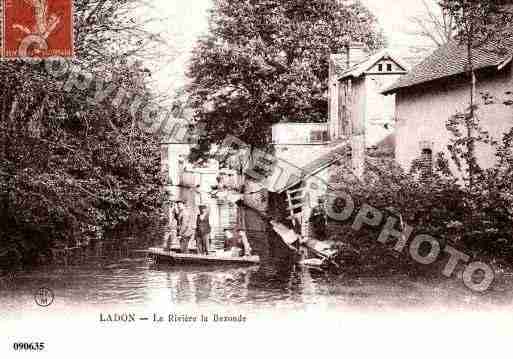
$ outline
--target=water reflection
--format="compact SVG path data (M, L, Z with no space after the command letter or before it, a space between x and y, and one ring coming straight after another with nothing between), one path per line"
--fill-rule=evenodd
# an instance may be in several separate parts
M142 305L150 307L167 307L171 305L190 305L203 306L212 304L227 305L243 305L256 308L277 306L290 309L302 308L312 305L330 308L408 308L441 307L453 309L466 308L481 308L508 305L513 292L511 281L498 283L497 289L485 295L476 294L469 291L457 280L437 279L412 279L405 276L398 276L391 278L360 278L348 276L332 276L289 264L265 262L259 266L246 268L214 267L178 267L149 265L143 258L108 263L102 262L66 267L49 267L45 269L17 275L13 280L0 280L0 303L9 310L18 310L28 305L34 306L33 293L39 288L44 286L54 290L58 303L83 306L108 305Z
M145 300L153 302L156 304L162 304L167 301L175 304L242 303L251 301L249 290L251 277L259 267L241 268L211 267L174 267L161 265L159 266L151 266L146 274L145 287L143 288L146 293ZM165 292L160 284L159 273L165 273Z

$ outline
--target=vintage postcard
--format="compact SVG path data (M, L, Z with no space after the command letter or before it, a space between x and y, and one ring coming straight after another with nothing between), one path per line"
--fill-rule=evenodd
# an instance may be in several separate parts
M501 0L192 0L1 0L0 127L0 350L1 358L34 357L52 358L125 356L208 357L419 357L433 358L435 348L444 357L508 357L513 315L513 2Z

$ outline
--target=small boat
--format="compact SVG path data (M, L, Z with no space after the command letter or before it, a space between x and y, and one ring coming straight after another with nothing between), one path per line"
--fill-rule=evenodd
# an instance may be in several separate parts
M312 258L308 259L304 259L299 262L300 265L310 270L311 270L324 273L329 267L329 263L328 263L324 260L317 258Z
M226 252L211 252L211 254L207 255L191 253L187 254L178 252L173 250L169 251L162 248L149 248L147 251L149 258L153 261L157 263L179 264L186 265L221 265L244 266L250 266L259 264L260 260L259 256L251 256L235 257L231 256Z

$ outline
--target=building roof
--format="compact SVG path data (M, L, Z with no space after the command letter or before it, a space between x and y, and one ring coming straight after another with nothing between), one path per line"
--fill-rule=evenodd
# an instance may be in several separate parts
M412 70L382 92L385 95L394 93L401 89L457 75L465 72L467 65L467 55L466 46L454 41L452 41L447 44L440 47L429 56ZM503 49L504 44L499 46L496 42L477 48L473 49L473 65L476 70L492 67L496 67L499 70L510 62L513 54L513 50L511 46L507 46L507 51Z
M401 67L405 72L409 70L409 65L400 58L392 54L387 48L378 52L363 59L352 67L346 71L342 71L341 73L337 72L338 78L340 80L349 77L358 77L362 76L365 72L369 70L378 62L383 58L387 58L391 60Z
M300 182L313 176L340 160L351 153L351 148L347 140L338 140L333 143L334 147L332 150L325 154L318 157L307 164L300 169L300 176L292 176L287 183L284 188L282 188L280 192L282 192L294 186Z

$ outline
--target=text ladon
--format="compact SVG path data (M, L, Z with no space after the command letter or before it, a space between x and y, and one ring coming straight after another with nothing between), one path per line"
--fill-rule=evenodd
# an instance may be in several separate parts
M100 313L100 322L135 322L136 320L136 315L133 313Z

